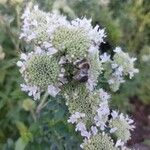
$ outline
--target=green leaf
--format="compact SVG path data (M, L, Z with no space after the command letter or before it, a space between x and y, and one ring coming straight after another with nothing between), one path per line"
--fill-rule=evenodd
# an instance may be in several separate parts
M0 70L0 84L3 84L5 78L6 72L5 70Z
M23 110L29 111L33 110L35 107L35 102L33 100L29 99L25 99L23 102L22 107L25 109Z
M16 141L15 146L15 150L24 150L26 146L28 143L23 140L21 139L23 138L20 138Z

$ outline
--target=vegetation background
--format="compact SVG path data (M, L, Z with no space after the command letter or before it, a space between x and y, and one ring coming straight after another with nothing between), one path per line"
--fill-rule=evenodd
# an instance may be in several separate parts
M24 43L18 39L21 25L21 15L28 1L18 0L0 0L0 149L3 150L47 150L63 150L78 149L82 139L74 130L73 126L67 123L68 112L66 107L59 100L51 100L46 109L41 112L41 119L34 123L34 117L33 110L36 104L35 102L29 99L29 97L20 90L20 84L22 80L16 65L19 55L24 49ZM141 71L136 76L134 80L127 81L116 94L112 95L112 101L111 106L132 115L137 127L132 136L132 140L128 143L130 147L138 148L142 150L146 149L150 149L150 71L150 1L146 0L68 0L32 0L31 4L39 4L40 8L46 11L53 11L67 15L68 19L85 16L93 19L93 25L98 24L103 28L106 28L107 37L104 44L100 46L100 51L111 53L114 47L119 46L123 47L123 50L138 58L136 66Z

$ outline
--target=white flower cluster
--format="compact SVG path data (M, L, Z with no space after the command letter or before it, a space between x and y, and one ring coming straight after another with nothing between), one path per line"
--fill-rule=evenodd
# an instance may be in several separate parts
M61 78L59 76L62 72L61 71L59 72L59 68L57 65L58 69L58 70L55 69L57 69L55 65L59 64L58 63L56 60L54 65L54 61L51 61L52 57L52 55L48 52L46 52L39 47L35 47L34 51L31 52L27 54L23 53L21 54L20 61L17 62L17 66L20 67L20 72L24 78L26 84L21 84L21 90L27 92L29 96L33 96L34 100L40 99L41 91L42 93L45 89L51 96L55 97L59 92L60 91L58 83L53 83L51 82L52 78L49 79L49 80L46 78L50 76L48 75L48 76L45 74L53 70L53 73L55 73L55 76L58 72L58 77L57 75L56 78L57 80L57 77L59 82ZM49 82L49 83L46 87L43 87L43 83L44 84L44 86ZM46 59L45 65L44 62L45 58ZM50 74L51 77L53 74ZM49 60L48 62L47 60L48 58ZM54 67L56 68L51 68ZM35 70L38 69L40 70ZM41 62L40 60L41 58ZM48 65L50 66L47 66Z
M52 13L47 13L40 10L37 5L32 8L27 7L22 17L23 21L22 32L19 37L26 42L34 47L33 51L26 53L28 54L22 53L21 56L20 61L16 64L20 67L20 71L26 82L25 87L21 90L28 92L30 96L32 95L36 99L40 99L40 93L47 90L49 94L55 97L60 91L60 86L68 82L66 77L68 72L65 71L65 65L68 69L69 64L74 65L75 69L80 61L86 60L91 67L88 68L89 77L87 85L91 84L88 88L92 87L92 90L96 85L98 76L101 71L101 67L99 66L98 71L94 74L92 69L93 69L98 61L100 64L99 57L98 45L102 42L105 36L104 29L100 29L97 24L94 28L91 24L91 19L89 20L85 18L81 19L77 19L70 21L70 22L66 20L66 17ZM85 71L81 71L78 75L73 75L78 78L75 80L82 80L87 73ZM50 80L54 74L58 75L57 80ZM98 58L95 60L96 56ZM52 59L51 61L47 59ZM57 63L53 61L58 61ZM57 65L58 62L59 68ZM47 66L49 62L49 66ZM75 72L75 70L72 71Z
M86 138L84 139L89 139L92 135L96 135L98 131L97 127L95 126L91 126L90 130L88 132L86 126L82 121L82 120L85 116L85 114L84 113L74 112L76 113L72 114L68 120L68 122L74 124L75 122L76 126L76 130L75 128L76 131L80 131L82 137Z
M26 7L26 9L24 13L21 18L23 19L22 33L20 34L20 38L23 38L28 42L34 41L36 44L40 44L46 46L47 46L47 44L51 45L52 44L48 43L50 39L50 37L48 34L52 33L54 30L54 29L58 27L58 26L67 25L67 21L65 17L57 15L58 14L53 14L42 12L44 11L39 10L38 6L37 5L32 8ZM44 32L46 33L43 33Z
M109 133L109 139L114 142L114 150L116 147L116 150L118 149L125 150L126 148L125 144L128 139L129 141L130 137L130 130L132 130L136 127L132 124L134 123L132 119L130 119L127 115L125 116L121 113L122 114L118 114L120 113L114 110L110 111L108 103L109 98L110 100L110 95L102 89L100 89L99 92L99 99L100 103L96 111L97 113L94 118L94 121L91 127L90 126L83 123L83 121L86 116L86 114L78 112L76 112L70 116L70 117L68 120L69 123L76 124L76 131L79 131L84 139L84 143L81 144L81 148L85 149L83 148L91 141L93 137L98 135L102 133L101 137L105 136L105 131L108 135ZM115 135L117 137L116 141L116 143L112 137ZM108 117L111 116L111 119Z
M110 129L110 133L115 134L113 135L117 136L118 139L123 141L124 142L128 141L131 137L130 137L131 135L129 131L131 130L131 131L136 127L132 124L134 123L132 119L130 119L127 115L125 116L121 113L120 115L118 112L114 111L113 110L111 114L112 118L111 117L109 125Z
M101 29L97 24L94 28L91 23L91 19L82 18L69 21L63 16L52 13L47 13L40 10L35 5L34 9L27 7L22 17L23 21L22 32L20 36L27 44L34 48L26 53L22 53L20 59L17 63L23 78L24 78L25 84L21 84L21 89L26 92L36 100L45 92L54 97L60 94L66 99L66 104L71 115L67 122L77 125L75 130L80 132L82 137L84 137L84 143L80 146L86 150L95 150L100 148L106 150L110 149L115 150L119 148L123 149L125 148L124 144L130 139L130 130L134 129L133 121L126 116L115 111L111 111L109 107L109 102L110 96L103 88L109 88L101 86L99 90L97 86L99 80L106 80L107 83L113 91L118 91L120 84L124 82L124 77L128 75L131 79L138 70L134 68L134 64L135 58L131 58L118 47L114 51L114 55L112 60L110 55L106 53L99 55L99 45L104 42L105 34L104 29Z
M102 54L100 57L102 64L107 66L108 67L109 65L109 73L106 78L108 83L110 87L114 92L118 90L120 86L120 84L125 82L125 76L129 75L130 80L134 75L134 74L139 72L139 70L135 68L134 67L134 63L136 59L137 58L131 58L128 53L123 52L121 48L120 47L116 47L114 50L115 53L113 57L113 60L110 59L110 55L106 53ZM107 68L106 71L107 73ZM105 69L104 70L105 72Z
M100 102L99 106L97 110L97 114L94 118L96 126L99 127L101 127L99 128L103 131L105 129L106 125L106 121L108 120L108 116L110 113L108 102L108 99L110 99L110 95L102 89L100 89Z

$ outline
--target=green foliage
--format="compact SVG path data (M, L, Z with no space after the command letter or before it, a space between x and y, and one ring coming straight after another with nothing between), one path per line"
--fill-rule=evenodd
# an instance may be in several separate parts
M22 138L19 138L16 142L15 146L15 150L24 150L27 144L27 143L22 140Z
M16 14L16 5L12 7L12 6L8 5L4 6L0 5L1 9L0 22L0 45L2 46L0 54L5 54L5 57L1 57L0 62L0 128L0 149L5 150L11 149L9 150L37 149L41 150L42 149L57 149L75 149L79 148L79 144L80 136L75 133L74 128L66 123L66 117L67 113L66 108L58 103L51 101L48 105L46 111L41 113L42 117L42 120L38 120L35 124L34 122L35 120L33 111L35 108L35 103L30 102L20 89L19 85L22 81L20 74L16 65L16 61L17 63L20 42L18 37L19 28L17 22L17 15L20 19L21 12L18 14Z
M50 99L46 108L40 113L41 117L36 118L34 113L36 104L30 100L28 100L26 95L21 91L19 85L21 82L20 74L16 65L20 48L24 48L24 46L21 42L18 37L20 30L20 18L22 10L25 7L21 0L12 1L14 0L6 0L0 1L0 149L5 150L36 150L58 149L62 150L79 149L79 143L81 143L81 137L74 131L74 127L66 123L68 118L67 109L60 101L64 101L60 96L54 104L54 99ZM107 42L115 47L117 45L127 45L128 50L139 58L138 67L140 72L132 82L127 82L122 86L120 91L113 95L113 101L111 105L125 111L131 111L131 107L128 102L129 97L136 96L146 104L150 104L150 88L149 61L143 62L143 56L150 54L150 41L149 37L150 33L150 22L149 1L139 0L126 0L122 1L118 0L113 0L106 6L100 5L99 0L82 0L78 1L68 0L58 1L50 0L36 0L44 10L53 10L66 14L70 18L86 16L93 19L93 24L97 23L106 28L106 32L108 33ZM107 52L111 49L106 48Z

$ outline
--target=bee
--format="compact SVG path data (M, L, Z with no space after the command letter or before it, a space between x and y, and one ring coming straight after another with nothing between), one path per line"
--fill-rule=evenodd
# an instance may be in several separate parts
M73 78L78 81L81 82L87 82L88 78L88 71L90 67L89 62L88 64L87 60L84 59L82 60L78 62L77 61L76 67L77 69L74 74Z

